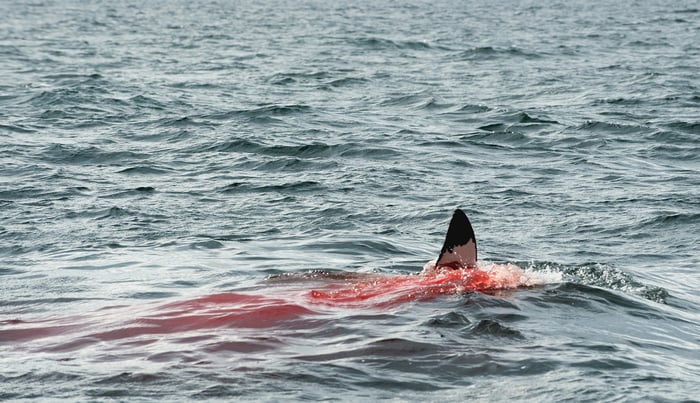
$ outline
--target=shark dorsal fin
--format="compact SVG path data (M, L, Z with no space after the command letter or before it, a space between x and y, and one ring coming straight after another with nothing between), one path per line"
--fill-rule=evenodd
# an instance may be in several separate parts
M456 209L450 222L443 247L436 262L436 267L466 268L471 267L476 267L477 257L477 247L474 232L470 223L465 213L460 209Z

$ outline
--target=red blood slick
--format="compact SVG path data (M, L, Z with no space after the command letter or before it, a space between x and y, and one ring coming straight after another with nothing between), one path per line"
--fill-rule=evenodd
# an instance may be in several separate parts
M462 269L458 270L444 270L435 274L403 275L375 277L368 280L353 282L340 287L336 286L318 290L312 290L309 294L312 302L334 305L375 305L379 307L415 300L425 300L434 298L441 295L458 294L473 291L486 290L495 288L499 285L492 281L488 273L478 269Z

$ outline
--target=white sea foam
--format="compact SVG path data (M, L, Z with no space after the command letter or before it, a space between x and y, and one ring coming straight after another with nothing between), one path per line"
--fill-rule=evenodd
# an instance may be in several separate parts
M519 266L512 263L501 264L485 261L478 261L478 269L487 273L495 288L504 289L522 287L526 287L539 286L547 284L554 284L562 281L562 272L548 268L544 269L538 269L531 265L524 269ZM435 264L435 260L425 263L422 274L428 274L436 270Z
M558 283L562 281L562 273L549 270L537 270L530 266L525 269L511 263L503 264L499 264L488 262L479 262L479 269L488 273L491 280L495 283L499 285L499 288L510 288L523 287L540 286L546 284Z

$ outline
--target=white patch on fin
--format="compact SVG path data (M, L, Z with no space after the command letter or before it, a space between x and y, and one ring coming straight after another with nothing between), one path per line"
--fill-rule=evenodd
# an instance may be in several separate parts
M453 266L458 263L459 268L476 267L477 258L476 245L474 241L470 239L466 244L453 247L451 253L448 249L445 254L444 252L436 266Z

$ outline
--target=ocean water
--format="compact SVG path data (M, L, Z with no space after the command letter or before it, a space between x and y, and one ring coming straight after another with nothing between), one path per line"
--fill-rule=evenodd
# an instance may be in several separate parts
M36 0L0 2L0 291L0 400L361 400L690 401L700 397L700 3L696 0L582 1L357 1L119 1ZM303 296L315 288L352 284L354 276L386 277L416 274L439 252L452 211L459 206L471 217L483 264L514 262L539 281L534 285L487 291L464 290L388 305L312 305Z

